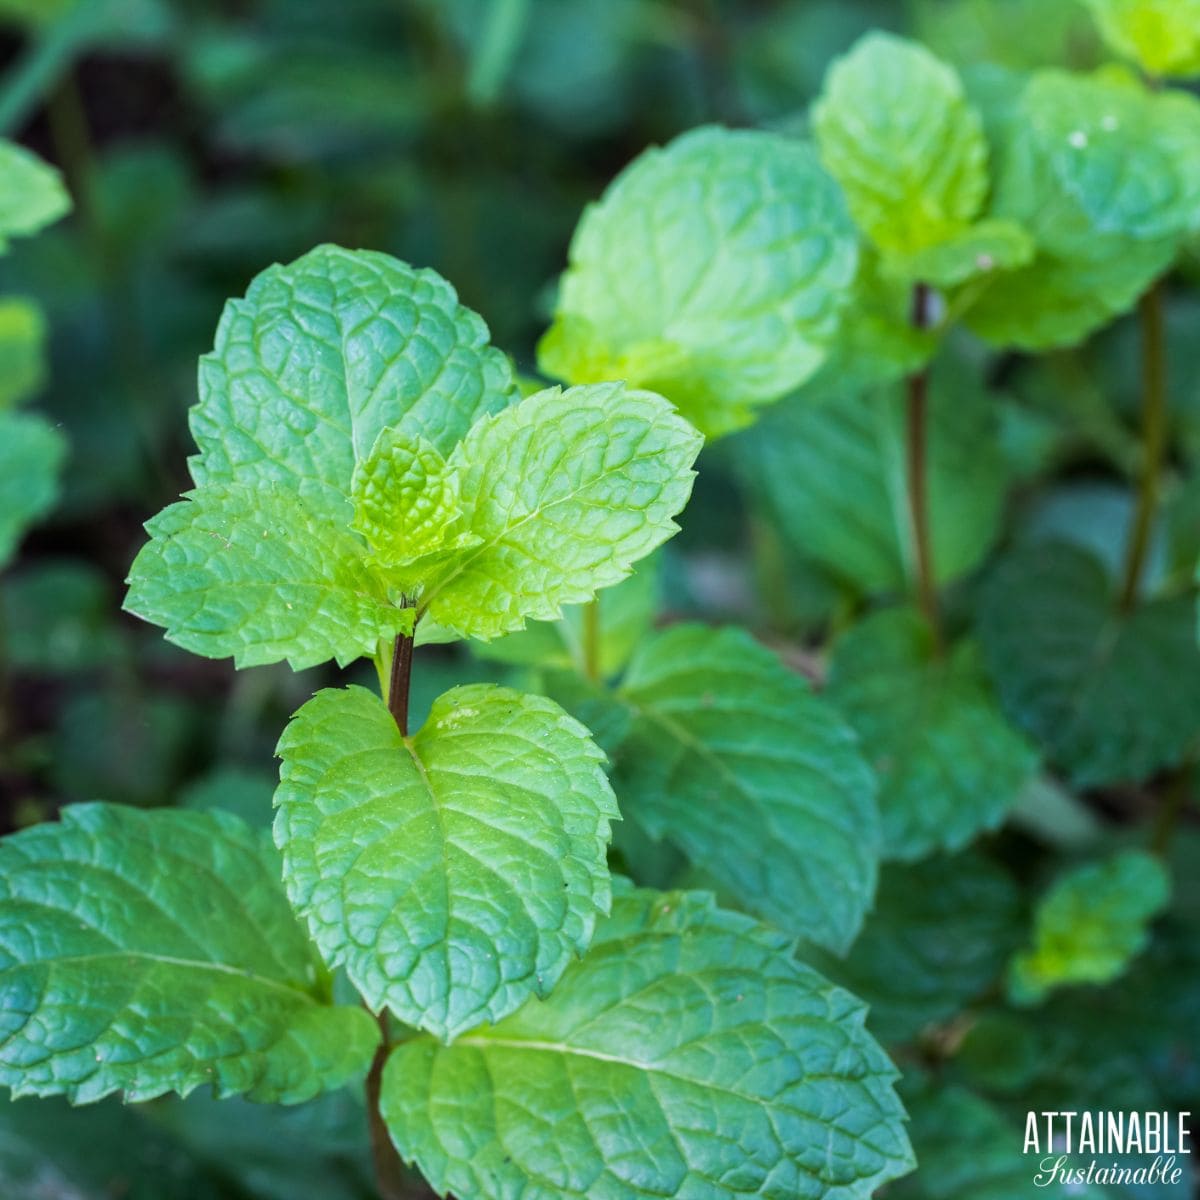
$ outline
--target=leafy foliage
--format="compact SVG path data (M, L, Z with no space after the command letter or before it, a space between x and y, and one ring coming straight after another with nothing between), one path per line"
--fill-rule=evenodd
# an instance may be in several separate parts
M911 1165L901 1109L889 1087L894 1071L862 1025L863 1009L854 999L787 957L781 937L719 908L701 893L622 891L585 960L568 972L547 1002L533 1001L493 1028L479 1030L446 1049L425 1036L394 1049L385 1070L383 1112L401 1154L417 1163L438 1191L497 1198L518 1187L530 1198L749 1194L770 1197L864 1196ZM563 1097L575 1097L564 1113Z
M1105 39L1119 54L1132 58L1152 76L1193 75L1200 73L1200 5L1194 0L1084 0L1092 12Z
M33 414L0 411L0 566L8 561L26 529L52 507L58 493L57 476L66 454L66 446L61 436L42 418Z
M754 407L773 401L811 376L823 361L856 266L854 234L838 192L806 146L770 133L704 128L639 157L584 214L571 245L571 266L562 280L555 323L538 348L541 367L551 375L578 384L617 378L664 393L709 438L750 423Z
M937 849L958 850L983 830L999 825L1029 779L1036 763L1031 747L1006 723L982 679L973 645L957 646L948 658L938 657L928 628L915 613L892 609L865 620L837 643L830 673L829 694L862 739L864 750L879 775L884 857L912 860Z
M218 1096L246 1092L258 1099L293 1103L365 1074L378 1035L362 1010L331 1005L325 981L278 885L278 862L265 841L232 817L182 812L141 813L124 807L73 805L60 823L27 830L0 843L1 972L6 999L0 1054L0 1079L16 1096L65 1094L75 1103L97 1100L117 1090L130 1100L145 1100L171 1090L184 1094L207 1082Z
M69 210L70 202L59 173L22 147L11 142L0 140L0 253L6 249L9 239L33 234L62 217Z
M362 688L320 692L300 710L279 743L283 761L276 826L289 895L330 966L343 966L372 1009L386 1006L402 1020L448 1041L484 1021L498 1021L534 994L546 995L574 955L586 949L598 914L609 908L609 882L603 854L617 806L599 765L601 756L583 729L550 701L483 684L454 689L438 699L426 724L412 739L403 738L383 702Z
M1140 851L1127 851L1107 861L1078 868L1061 878L1040 902L1036 913L1033 948L1014 957L1009 976L1010 993L1020 1002L1035 1002L1056 986L1075 983L1106 983L1119 975L1147 942L1146 923L1164 908L1169 896L1169 877L1156 859Z

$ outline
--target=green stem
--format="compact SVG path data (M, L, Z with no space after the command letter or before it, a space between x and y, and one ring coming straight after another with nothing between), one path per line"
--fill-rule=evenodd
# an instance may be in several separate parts
M928 505L928 474L927 461L928 427L928 370L923 369L908 377L906 402L906 488L915 563L917 602L933 635L935 647L940 654L943 643L935 580ZM918 284L914 289L912 307L912 324L919 329L929 328L931 293L926 285Z
M9 70L0 94L0 135L11 136L20 130L70 67L83 45L83 18L68 16L56 22L45 31L33 36L16 62Z
M1140 304L1142 339L1142 459L1134 524L1128 547L1121 596L1121 611L1130 612L1136 602L1149 549L1154 522L1157 512L1161 478L1167 442L1167 371L1163 283L1160 279L1145 293Z
M597 682L600 678L600 622L599 599L595 598L584 606L583 615L583 672L590 681Z
M378 1189L382 1200L405 1200L407 1194L402 1163L393 1143L380 1109L382 1075L392 1044L385 1010L377 1016L381 1034L381 1039L370 1068L365 1086L371 1148Z

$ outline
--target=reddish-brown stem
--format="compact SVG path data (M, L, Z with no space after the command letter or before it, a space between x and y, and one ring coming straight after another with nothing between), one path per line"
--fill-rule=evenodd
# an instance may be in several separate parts
M365 1086L371 1148L378 1189L382 1200L406 1200L407 1192L402 1164L380 1111L380 1096L382 1076L391 1045L386 1013L380 1013L378 1018L381 1034L381 1040L372 1062Z
M906 403L906 484L916 580L917 601L931 631L936 649L942 651L942 635L932 551L928 502L927 444L928 440L928 371L924 368L908 377ZM928 328L931 320L931 294L927 285L917 283L913 293L911 322L918 329Z
M394 642L387 699L387 705L402 735L406 737L408 733L408 722L409 700L414 640L413 635L397 634Z

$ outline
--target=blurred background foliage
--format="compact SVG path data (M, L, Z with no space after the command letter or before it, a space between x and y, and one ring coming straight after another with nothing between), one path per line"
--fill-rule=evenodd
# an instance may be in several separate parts
M964 71L1094 66L1106 59L1085 9L1069 0L99 0L0 0L0 136L15 138L61 169L75 205L70 217L0 258L0 294L32 296L44 311L47 337L38 403L70 443L57 510L28 534L0 581L0 817L6 831L48 817L74 799L230 807L265 826L274 776L273 744L288 715L336 671L248 670L195 658L120 612L124 578L147 519L188 486L186 412L223 303L271 261L289 261L323 240L383 250L446 275L524 372L532 373L571 233L583 208L642 149L705 121L802 131L829 61L872 27L912 34ZM1013 1200L1029 1183L1005 1175L1025 1107L1151 1107L1195 1097L1197 1058L1179 1033L1200 1007L1196 896L1185 892L1142 968L1103 993L1065 994L1033 1016L986 1003L967 1025L949 1019L992 984L1028 928L1031 901L1070 856L1117 845L1151 803L1145 787L1100 789L1083 805L1048 781L988 848L989 858L885 865L878 919L841 973L876 1009L872 1022L905 1066L918 1152L934 1164L926 1190L902 1183L894 1194ZM1127 318L1084 346L1037 357L987 356L967 338L950 343L934 375L933 503L946 525L938 558L964 577L949 602L964 605L991 545L1055 535L1120 561L1138 460L1136 320ZM665 615L740 620L806 672L824 669L812 647L848 621L866 594L898 585L888 537L854 557L813 498L840 446L869 443L870 400L829 411L784 403L759 426L706 450L695 496L662 570ZM129 1109L107 1103L68 1117L59 1103L6 1103L0 1116L0 1193L7 1197L369 1197L357 1096L336 1097L289 1113L199 1097ZM1195 254L1186 258L1168 307L1175 468L1154 544L1154 578L1190 578L1200 546L1200 368ZM431 647L418 661L415 708L459 680L501 676L504 658ZM844 518L860 528L887 521L863 486ZM988 1181L952 1185L964 1157L996 1167ZM955 977L958 995L927 995L930 977ZM1195 831L1186 829L1174 849L1195 856ZM953 878L955 894L929 900L942 878Z

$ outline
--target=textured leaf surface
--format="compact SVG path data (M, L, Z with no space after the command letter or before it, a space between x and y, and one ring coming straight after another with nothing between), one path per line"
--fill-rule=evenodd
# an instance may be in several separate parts
M616 804L587 731L550 700L488 685L470 685L445 692L416 736L403 739L382 700L362 688L321 691L295 715L279 744L282 766L275 834L284 856L288 893L330 966L342 966L372 1008L389 1007L400 1019L447 1040L485 1021L497 1021L535 994L544 995L591 939L597 916L608 909L610 888L605 852Z
M1200 203L1200 104L1193 97L1176 93L1151 94L1135 83L1046 71L1034 75L1017 100L1012 118L1002 124L1002 146L993 215L1022 223L1037 243L1038 255L1026 268L997 276L968 316L972 327L988 339L1035 350L1078 340L1128 307L1169 264Z
M265 839L231 816L164 810L145 812L108 805L88 804L65 808L61 823L33 827L0 841L0 983L6 1000L0 1019L0 1081L16 1094L65 1094L74 1102L94 1101L116 1090L135 1101L211 1083L218 1096L245 1092L257 1100L293 1103L365 1075L378 1038L374 1023L362 1009L330 1006L326 983L278 882L279 859Z
M393 427L405 435L420 435L445 456L479 416L507 406L518 394L507 358L490 346L483 319L459 304L453 288L433 271L417 270L385 254L321 246L289 265L269 267L252 282L245 298L228 302L218 328L214 351L200 360L200 403L191 411L191 428L201 452L190 464L197 485L281 483L311 501L317 511L349 521L351 483L355 465L368 457L382 428Z
M988 191L987 150L980 117L967 100L957 73L919 44L879 32L868 34L831 67L812 119L823 163L839 182L859 227L884 253L907 256L960 234L977 217Z
M0 412L26 399L41 386L45 374L44 347L46 333L44 316L38 306L22 297L2 297L0 301Z
M465 531L478 539L421 598L419 609L444 629L485 640L522 627L527 618L556 619L564 605L589 601L596 591L627 578L634 563L668 539L678 528L673 519L689 498L693 476L691 469L702 438L662 397L614 383L538 392L510 409L477 423L449 459L469 506Z
M240 668L286 659L296 670L334 658L342 665L374 650L379 639L412 627L413 612L391 605L382 582L367 567L364 547L346 527L319 514L311 505L279 485L201 487L157 515L145 526L151 537L132 564L126 609L167 629L167 639L193 652L216 658L231 656Z
M856 267L856 236L838 189L806 146L774 134L707 127L640 155L583 215L572 242L569 268L563 278L555 323L539 347L541 369L572 384L619 379L663 393L707 436L719 436L751 421L753 407L775 400L810 377L823 361Z
M804 958L869 1005L868 1027L885 1043L911 1040L932 1023L948 1020L1002 978L1009 956L1017 949L1023 932L1019 894L1013 880L983 855L970 851L953 857L936 856L917 864L888 864L882 870L874 909L844 961L806 951Z
M59 471L66 454L66 443L56 429L38 415L13 412L0 412L0 567L9 560L26 530L51 509L57 497Z
M32 234L63 216L70 209L70 201L59 172L22 147L8 141L0 140L0 253L5 249L10 238Z
M1104 984L1118 977L1147 943L1149 921L1167 906L1171 882L1163 865L1151 855L1137 850L1122 853L1106 861L1078 867L1061 878L1040 901L1036 913L1032 948L1014 957L1009 976L1009 994L1019 1002L1035 1002L1058 985L1085 983Z
M1186 596L1149 601L1123 616L1102 563L1078 548L1054 543L1024 547L1001 561L982 591L977 626L987 665L1008 716L1038 740L1048 756L1079 788L1141 779L1179 762L1200 728L1200 651L1196 644L1194 603Z
M799 397L781 402L742 443L744 475L783 534L801 554L827 568L834 577L865 593L904 590L915 567L905 490L904 409L896 391L858 395L837 390L813 404ZM1008 474L999 446L995 405L975 389L934 379L930 407L928 468L933 559L939 583L947 583L977 565L997 534Z
M439 1192L486 1198L622 1200L670 1196L707 1200L753 1195L779 1200L843 1200L871 1195L876 1186L912 1168L901 1108L890 1087L895 1071L863 1026L860 1003L789 957L786 941L743 917L716 909L703 894L640 892L620 894L586 958L571 968L547 1002L532 1001L497 1027L472 1033L448 1049L423 1036L395 1049L384 1072L383 1112L401 1154L414 1161Z
M956 287L977 276L986 276L997 271L1009 271L1026 265L1034 258L1035 248L1033 241L1021 226L1012 221L998 220L985 220L946 240L930 246L895 265L910 279L918 280L941 287Z
M370 455L356 469L351 486L355 512L353 526L367 540L373 562L419 581L433 555L438 559L462 547L465 536L461 529L463 509L457 477L434 447L421 437L411 437L390 429L382 431Z
M1200 74L1200 0L1084 0L1093 14L1105 39L1114 50L1134 60L1151 76Z
M958 850L983 830L997 827L1031 778L1037 762L1033 750L1005 719L980 673L974 646L960 645L948 658L937 659L928 627L912 611L891 609L867 619L838 641L830 670L828 698L839 707L860 738L880 781L879 804L884 834L883 857L913 860L939 849Z
M851 732L835 711L771 653L740 630L678 625L642 644L618 693L634 715L630 733L614 754L614 782L626 808L655 839L667 838L751 910L792 933L833 949L845 949L857 931L874 892L879 844L874 781Z

